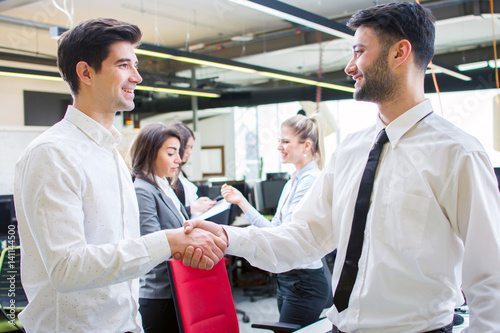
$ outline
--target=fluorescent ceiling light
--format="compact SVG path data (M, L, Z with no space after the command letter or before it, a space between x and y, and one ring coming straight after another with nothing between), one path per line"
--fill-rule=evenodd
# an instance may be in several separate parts
M163 93L178 94L194 96L203 97L216 98L220 97L220 93L205 91L198 89L181 88L173 87L155 87L137 85L135 90L149 91Z
M434 71L436 72L440 72L464 81L470 81L473 79L472 78L457 71L457 68L454 67L437 61L433 59L432 66L434 67Z
M337 22L316 14L301 9L276 0L229 0L229 1L246 6L277 17L332 35L341 38L345 38L352 39L354 33L346 26Z
M58 72L53 72L16 68L0 66L0 76L34 79L54 81L63 81ZM136 86L136 90L150 91L162 93L166 93L214 98L219 97L221 95L213 91L206 91L199 89L181 88L173 86L165 86L157 87L141 86Z
M353 92L356 90L352 87L342 86L330 81L319 78L277 70L270 68L248 64L228 59L221 58L190 52L168 47L149 45L151 44L142 44L134 51L138 54L191 63L199 65L214 67L231 70L257 74L282 80L295 82L312 85L349 92Z
M468 63L458 65L457 68L461 71L466 71L484 68L487 67L488 67L488 61L482 61L478 62Z
M42 71L17 68L8 67L0 66L0 75L3 76L22 78L35 79L51 81L64 81L57 72Z
M495 62L494 60L490 60L489 63L488 61L489 67L493 68L500 67L500 60L498 59L497 58L496 64L495 66Z

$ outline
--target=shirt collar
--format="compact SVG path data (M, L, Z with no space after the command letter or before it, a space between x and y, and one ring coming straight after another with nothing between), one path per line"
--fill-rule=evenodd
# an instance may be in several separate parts
M66 112L64 119L65 119L73 124L89 137L91 140L95 141L98 145L108 149L112 150L120 143L122 136L117 129L113 126L108 130L101 125L93 119L77 109L73 106L69 105Z
M170 190L171 186L169 182L166 178L162 178L157 176L154 176L156 182L161 189L165 192Z
M313 168L318 168L315 160L313 160L310 162L305 166L298 172L295 175L295 179L297 180L301 178L304 174L310 170L315 169Z
M376 129L378 134L384 127L392 147L395 148L401 138L417 123L428 115L433 112L431 103L427 98L424 101L412 108L405 112L394 120L387 126L383 123L379 116L377 119Z

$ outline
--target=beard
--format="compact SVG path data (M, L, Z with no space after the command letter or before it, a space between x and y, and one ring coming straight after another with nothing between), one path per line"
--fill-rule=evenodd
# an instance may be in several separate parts
M389 70L388 61L387 54L380 54L371 67L364 71L363 76L363 84L354 93L354 99L358 101L364 101L378 103L391 99L395 94L396 78L393 72Z

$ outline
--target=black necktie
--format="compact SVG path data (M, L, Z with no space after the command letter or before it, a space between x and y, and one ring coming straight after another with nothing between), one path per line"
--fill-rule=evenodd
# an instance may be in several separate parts
M358 271L358 263L362 250L366 220L370 204L370 199L376 171L381 153L384 145L389 140L384 128L379 134L375 143L369 154L368 160L364 171L362 177L356 202L350 236L346 254L346 258L343 267L337 288L334 295L334 303L339 313L347 308L350 297Z

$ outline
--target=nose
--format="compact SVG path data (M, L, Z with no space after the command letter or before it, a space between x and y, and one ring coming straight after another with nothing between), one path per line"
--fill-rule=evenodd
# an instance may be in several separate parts
M355 64L354 57L352 57L346 66L344 70L347 75L353 76L356 72L357 68Z
M180 157L179 153L176 153L176 157L174 162L178 164L181 164L182 163L182 159Z
M136 67L133 67L133 72L130 78L130 81L136 84L140 84L142 81L143 80Z

